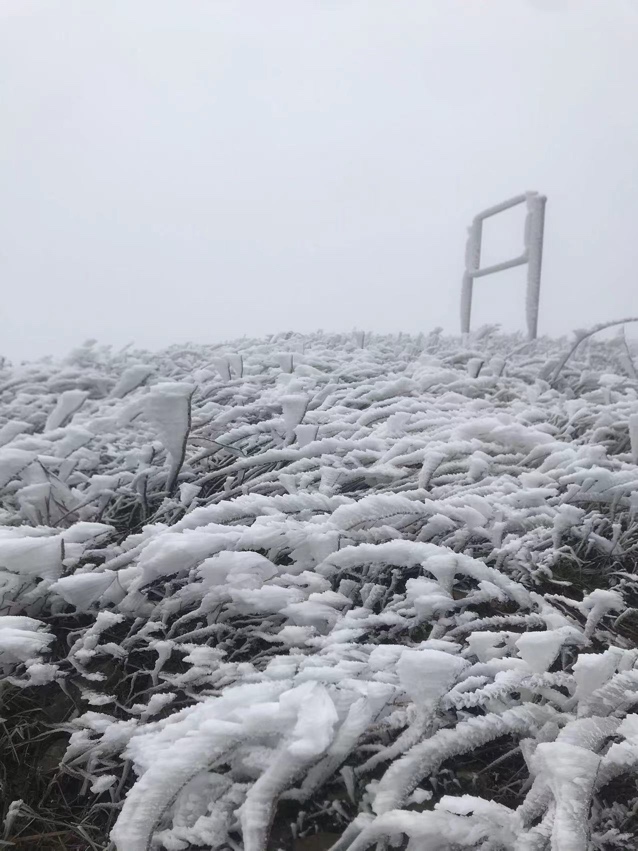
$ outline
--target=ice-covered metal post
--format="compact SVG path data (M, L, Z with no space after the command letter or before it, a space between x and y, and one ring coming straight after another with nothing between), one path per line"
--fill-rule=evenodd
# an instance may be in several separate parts
M542 262L546 197L534 192L527 192L485 210L475 216L469 229L466 247L465 264L461 295L461 333L469 333L470 327L473 290L474 279L525 264L528 265L526 302L526 319L529 339L535 339L537 335ZM524 203L527 205L524 240L524 250L522 254L510 260L482 268L480 266L483 221L499 213Z
M526 315L529 339L537 338L541 279L543 252L546 197L535 193L529 195L527 202L528 208L526 223L526 249L528 253L528 266L526 304Z

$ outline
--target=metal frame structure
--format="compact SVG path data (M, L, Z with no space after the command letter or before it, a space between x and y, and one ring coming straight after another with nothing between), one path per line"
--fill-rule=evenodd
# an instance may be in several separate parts
M475 279L524 264L528 264L526 304L526 319L529 339L535 339L537 335L544 234L545 208L547 198L535 192L527 192L485 210L475 216L469 229L466 247L465 264L461 296L461 333L469 333L470 327L473 287ZM524 234L524 251L520 256L488 267L480 268L483 221L504 211L524 203L528 206Z

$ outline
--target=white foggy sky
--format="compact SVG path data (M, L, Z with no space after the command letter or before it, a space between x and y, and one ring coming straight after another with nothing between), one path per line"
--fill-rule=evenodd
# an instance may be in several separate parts
M0 353L16 358L64 353L90 336L119 346L130 342L154 348L189 340L204 342L291 329L426 331L439 324L456 333L466 227L477 210L531 188L549 195L540 332L557 333L637 312L638 279L638 4L633 0L107 0L1 0L0 5ZM493 321L523 329L524 268L477 282L473 325ZM520 248L520 216L490 222L485 259L502 259Z

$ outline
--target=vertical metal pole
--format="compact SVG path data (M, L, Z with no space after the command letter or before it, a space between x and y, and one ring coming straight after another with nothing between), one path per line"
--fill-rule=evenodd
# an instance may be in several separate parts
M463 334L469 333L470 329L473 288L473 273L480 269L482 230L482 220L476 217L468 230L468 237L466 245L465 262L465 272L463 277L461 299L461 330Z
M526 224L526 237L528 253L528 266L526 304L526 316L529 340L537 337L543 251L546 196L533 194L528 197L528 220Z

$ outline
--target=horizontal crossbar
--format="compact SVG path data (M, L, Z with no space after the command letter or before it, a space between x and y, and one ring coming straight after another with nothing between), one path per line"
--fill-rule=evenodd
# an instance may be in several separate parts
M537 193L524 193L485 210L481 212L474 217L475 222L483 220L511 208L527 202L529 197Z
M527 263L529 259L529 255L526 250L523 254L516 258L487 267L482 268L474 271L469 271L468 274L474 279L521 265Z

